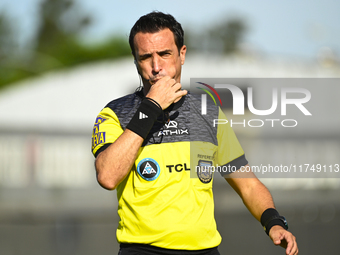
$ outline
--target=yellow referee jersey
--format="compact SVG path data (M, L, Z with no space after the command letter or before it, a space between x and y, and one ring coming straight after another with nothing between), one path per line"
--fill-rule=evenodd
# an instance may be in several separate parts
M212 186L214 172L206 170L213 166L231 166L237 169L247 164L243 151L233 131L229 125L223 125L213 126L213 119L225 119L223 112L214 105L208 105L208 114L201 116L200 111L200 102L193 95L188 94L175 104L168 108L170 119L165 125L160 121L155 124L139 151L133 167L123 182L118 185L117 189L119 224L117 231L117 240L121 243L141 243L169 249L199 250L218 246L221 241L221 237L217 230L214 215L214 206ZM110 102L98 115L94 126L92 138L92 152L96 156L120 136L136 111L142 99L142 94L138 92Z

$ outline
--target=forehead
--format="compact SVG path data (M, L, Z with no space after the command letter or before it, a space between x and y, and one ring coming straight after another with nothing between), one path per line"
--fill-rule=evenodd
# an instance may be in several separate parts
M155 33L145 33L139 32L135 35L134 40L134 44L137 54L140 54L148 52L149 53L156 51L161 51L167 49L172 49L176 46L174 38L174 34L167 28Z

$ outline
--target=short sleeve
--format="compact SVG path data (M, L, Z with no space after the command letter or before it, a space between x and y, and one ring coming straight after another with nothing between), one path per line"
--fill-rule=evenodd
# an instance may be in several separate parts
M230 126L229 122L224 124L219 124L217 130L217 135L218 145L216 163L221 166L228 166L223 169L229 169L233 171L240 169L243 165L249 164L245 157L244 152L233 130ZM224 114L220 108L219 111L219 119L226 119ZM231 171L221 172L222 176L231 172Z
M107 147L115 141L124 131L120 124L119 120L117 116L110 108L106 107L101 111L97 117L93 128L92 139L92 152L95 157L99 154L100 151Z

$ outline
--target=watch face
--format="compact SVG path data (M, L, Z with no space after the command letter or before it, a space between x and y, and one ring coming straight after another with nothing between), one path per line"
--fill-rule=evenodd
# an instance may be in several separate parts
M266 233L269 234L269 231L272 226L276 225L280 225L281 226L285 229L287 230L288 228L288 223L284 216L276 215L272 217L263 225L265 226L263 226ZM283 226L280 224L273 224L275 225L270 224L269 223L274 220L280 220L282 221L284 226ZM268 224L269 226L269 230L267 230Z
M280 218L283 222L286 227L287 230L288 228L288 223L285 217L284 216L280 216Z

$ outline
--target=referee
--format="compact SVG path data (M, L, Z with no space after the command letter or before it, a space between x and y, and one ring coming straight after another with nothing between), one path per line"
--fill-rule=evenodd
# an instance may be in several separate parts
M184 63L187 49L184 43L184 33L180 24L171 15L158 12L152 12L143 16L135 23L130 32L129 41L137 71L143 84L141 88L134 93L111 101L102 110L97 117L94 125L92 137L92 152L96 158L95 163L98 183L104 188L110 190L117 189L118 209L120 220L116 235L120 246L119 255L133 254L144 255L160 254L217 255L221 237L217 230L214 214L214 205L212 188L213 172L206 171L211 166L217 165L237 169L249 166L244 152L233 131L229 125L209 126L213 119L226 119L220 108L208 102L207 109L209 115L200 115L200 100L181 88L181 68ZM270 192L253 174L238 171L233 173L220 173L239 195L250 212L263 226L266 232L275 244L284 247L287 255L299 254L295 237L288 230L287 220L276 211Z

